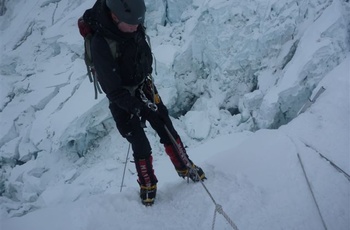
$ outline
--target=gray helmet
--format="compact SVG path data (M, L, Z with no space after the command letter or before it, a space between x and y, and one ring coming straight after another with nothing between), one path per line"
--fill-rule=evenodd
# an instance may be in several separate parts
M145 16L146 7L145 6L144 0L106 0L107 7L117 16L120 21L127 23L132 25L143 24Z

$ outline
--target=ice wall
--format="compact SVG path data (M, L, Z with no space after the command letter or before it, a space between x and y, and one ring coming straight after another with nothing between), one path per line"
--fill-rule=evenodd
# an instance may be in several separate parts
M173 114L185 114L188 110L197 109L196 103L208 102L208 107L199 106L202 111L211 110L214 103L220 111L225 110L233 114L241 113L241 122L245 123L249 120L253 128L275 128L288 122L295 117L296 113L307 100L318 83L327 73L344 59L349 49L349 41L348 32L349 20L346 16L349 11L349 4L345 1L300 1L296 0L287 2L275 1L264 2L260 1L211 1L201 2L195 1L180 15L184 31L189 31L190 37L179 46L183 49L174 59L173 68L177 89L177 99L171 107Z

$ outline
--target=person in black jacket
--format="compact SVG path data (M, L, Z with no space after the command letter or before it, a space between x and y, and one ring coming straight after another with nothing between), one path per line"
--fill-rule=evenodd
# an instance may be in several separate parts
M172 162L179 176L190 179L195 182L206 179L202 169L194 164L189 158L182 142L169 117L167 109L163 103L152 80L152 55L151 50L146 40L145 30L143 26L146 8L143 0L97 0L94 6L83 14L83 20L92 28L91 53L98 80L110 103L109 107L121 135L128 140L132 147L140 188L140 196L143 204L150 205L154 203L157 189L157 179L154 173L152 162L151 147L143 128L143 120L147 120L160 137L160 142L165 145L165 150Z

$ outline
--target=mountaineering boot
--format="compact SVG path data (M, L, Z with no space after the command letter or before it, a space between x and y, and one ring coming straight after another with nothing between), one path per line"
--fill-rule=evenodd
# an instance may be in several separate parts
M151 155L150 156L144 159L137 159L135 157L135 163L138 176L138 180L137 180L140 186L140 196L142 204L147 205L145 206L150 206L153 204L156 197L157 185L156 185L158 181L154 173L154 172L152 163L153 159Z
M140 185L140 196L142 204L144 204L146 206L150 206L154 204L154 201L156 197L157 187L157 185L156 184L148 187L146 186Z
M164 145L165 149L165 151L170 158L179 176L185 178L190 178L192 181L197 182L206 179L205 175L202 169L194 164L189 158L189 157L186 152L186 150L179 136L176 140L179 150L171 144L166 144Z
M202 169L194 164L192 164L192 167L187 167L187 169L183 170L177 170L179 176L185 178L189 178L194 182L204 181L206 179L205 174Z

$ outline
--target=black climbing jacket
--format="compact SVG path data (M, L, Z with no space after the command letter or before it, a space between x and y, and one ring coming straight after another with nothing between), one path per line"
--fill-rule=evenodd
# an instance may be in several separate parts
M129 112L134 114L139 112L143 108L144 104L138 99L136 91L144 82L147 77L152 71L152 54L149 46L146 40L145 30L143 25L139 25L137 31L132 33L125 33L119 30L117 26L113 21L110 15L110 11L106 5L105 0L98 0L93 7L85 12L83 16L84 21L90 25L93 31L93 35L91 41L91 53L93 62L97 75L98 80L102 88L110 102Z

